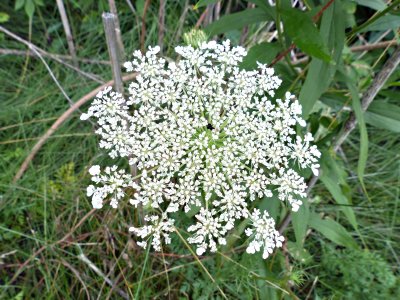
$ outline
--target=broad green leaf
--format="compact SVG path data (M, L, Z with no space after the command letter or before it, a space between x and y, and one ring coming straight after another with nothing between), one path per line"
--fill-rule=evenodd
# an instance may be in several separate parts
M387 7L384 1L382 0L354 0L356 3L362 6L368 7L378 11L384 10Z
M400 15L397 15L389 14L380 18L368 26L359 31L361 32L374 31L385 31L390 29L391 30L397 30L400 26Z
M314 24L309 15L305 14L305 13L293 8L293 9L281 9L282 18L284 23L284 31L302 51L309 55L323 60L327 62L331 60L327 47L322 38L317 28Z
M220 0L200 0L194 5L193 9L197 9L201 7L207 6L209 4L213 4L219 1Z
M1 12L0 13L0 23L4 23L8 21L9 19L9 15L7 13Z
M32 19L33 17L33 16L35 9L35 5L33 1L34 0L26 0L24 8L27 15L28 15L29 19Z
M291 256L302 263L307 263L311 261L312 261L312 257L308 251L302 247L297 244L290 241L288 241L287 244L288 251Z
M331 52L336 65L315 58L312 59L307 75L299 96L299 100L303 107L303 115L306 119L318 99L329 86L332 80L336 70L336 66L340 61L344 43L345 33L345 21L343 17L344 12L339 1L335 1L324 13L322 17L320 30L324 43L326 43Z
M25 2L25 0L16 0L14 9L17 10L21 9L23 6Z
M368 134L366 126L364 119L364 113L361 106L361 102L353 78L349 76L342 71L340 72L343 74L346 85L349 89L352 100L352 104L354 113L357 120L358 125L360 132L360 147L358 163L357 170L360 183L365 193L369 199L364 182L364 178L365 170L366 165L368 156Z
M135 1L135 4L137 12L139 16L142 16L144 11L145 0L139 0Z
M271 15L267 13L264 9L259 8L247 9L243 11L227 15L222 17L218 20L210 24L203 29L211 36L218 34L224 33L229 31L242 28L248 25L264 21L271 21L272 19Z
M271 7L267 1L261 0L247 0L247 1L255 4L259 7L264 9L265 10L275 19L276 14L275 9L276 8Z
M280 47L278 43L272 43L264 42L250 48L247 55L243 61L240 65L240 67L247 70L254 69L257 67L257 62L268 64L275 58L279 51Z
M393 131L394 132L400 133L400 107L392 104L383 102L376 101L372 102L365 114L365 121L369 124L381 128Z
M303 204L299 208L298 212L292 214L292 223L294 230L297 245L301 248L303 246L306 233L308 225L310 215L310 211L309 206L307 202L307 200L303 200Z
M338 159L337 158L336 153L335 153L331 150L322 150L321 153L322 153L320 161L322 171L323 170L328 173L326 174L325 175L335 179L340 186L348 185L347 183L348 179L348 175L346 171L345 172L345 167L342 161ZM322 173L321 176L323 175Z
M349 233L342 225L337 222L333 220L328 218L322 220L319 214L313 213L310 218L310 226L315 230L320 233L328 239L335 243L335 244L350 248L357 249L359 248L356 242Z
M265 196L257 206L257 208L258 208L262 211L266 210L273 219L277 220L279 214L282 210L281 209L281 204L282 202L278 199L277 195L274 195L272 198L266 197Z
M341 189L339 184L339 180L335 179L330 173L330 169L326 167L326 164L322 164L322 173L320 179L331 194L337 204L339 204L343 212L351 225L352 225L356 230L358 226L354 212L348 199L343 193Z

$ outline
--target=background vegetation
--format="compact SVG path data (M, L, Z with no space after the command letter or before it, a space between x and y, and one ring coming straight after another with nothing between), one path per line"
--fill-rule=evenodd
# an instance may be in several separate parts
M400 20L399 1L370 0L220 1L178 1L116 1L126 53L162 42L164 56L173 56L173 47L182 42L182 34L196 26L204 29L211 38L228 39L249 49L249 56L241 67L251 69L259 61L273 65L284 83L282 92L288 89L299 97L308 118L309 128L316 136L319 148L323 150L322 176L299 212L284 231L287 243L266 260L243 253L244 240L236 240L233 232L230 245L216 254L196 257L177 236L161 253L140 251L126 228L134 222L131 208L93 210L84 190L88 182L87 165L108 159L98 148L93 126L79 120L79 110L61 125L39 151L20 180L13 182L13 178L35 143L70 105L112 77L101 17L102 12L109 10L108 1L64 1L79 62L75 70L62 63L73 64L56 1L36 0L3 0L0 4L0 26L49 53L63 55L56 60L48 55L39 60L25 45L0 29L0 299L224 299L395 299L400 293L399 259L400 133L399 69L395 70L365 113L361 112L359 100L398 45ZM336 152L333 146L354 109L359 125ZM261 208L269 210L279 225L288 211L276 201L264 201ZM183 236L186 221L183 215L178 225Z

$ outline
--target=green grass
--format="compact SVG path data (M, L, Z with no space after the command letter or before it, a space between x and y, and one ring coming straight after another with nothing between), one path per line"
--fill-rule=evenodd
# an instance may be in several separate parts
M296 295L301 298L334 297L335 293L332 282L340 282L340 278L331 278L323 272L323 253L327 248L340 249L317 232L310 231L304 247L314 259L308 263L301 262L279 249L267 260L245 254L240 243L222 253L196 258L178 236L174 236L172 244L160 253L144 251L138 247L127 228L137 220L129 205L121 205L120 209L105 208L92 214L64 240L60 242L92 209L85 190L89 180L86 170L93 162L104 162L109 159L98 148L92 125L79 120L79 112L74 113L46 143L32 162L23 177L15 184L11 183L13 177L37 140L69 106L40 60L21 56L0 56L0 299L83 299L89 297L95 299L121 299L121 291L131 298L148 299L224 299L221 291L230 299L296 299ZM400 140L398 134L368 126L369 138L369 155L364 179L370 202L363 192L356 175L359 151L359 133L355 130L343 147L344 169L350 176L348 180L355 214L368 251L378 253L397 277L400 271ZM104 60L108 58L100 17L102 11L108 9L104 0L98 7L94 1L87 1L78 8L74 1L66 1L69 15L74 12L72 27L79 57ZM42 17L34 14L32 42L49 52L67 54L68 50L55 6L50 5L40 8ZM99 85L54 61L45 59L70 98L75 101ZM358 234L353 231L326 189L320 183L314 191L312 208L337 220L344 225L361 245ZM177 34L184 1L167 1L165 54L171 54L175 45L181 42L181 37ZM121 4L120 20L127 54L139 48L140 23L125 4ZM0 4L0 10L8 13L11 17L6 27L28 40L29 21L23 11L13 12L13 1ZM146 45L157 44L157 6L151 6L147 14ZM105 80L111 79L111 68L101 65L79 64L82 70L98 75ZM183 31L190 29L202 13L190 10L183 25ZM25 49L22 45L0 35L1 48ZM183 214L177 225L182 235L188 236L183 230L188 220ZM251 27L247 43L256 39L259 34L256 27ZM290 226L285 235L293 241L294 232ZM367 61L372 65L379 53L368 57ZM106 283L105 277L117 284L113 287ZM45 248L38 255L32 256L41 247ZM231 32L230 36L237 37L239 32ZM93 265L104 274L96 272ZM10 282L18 271L18 276Z

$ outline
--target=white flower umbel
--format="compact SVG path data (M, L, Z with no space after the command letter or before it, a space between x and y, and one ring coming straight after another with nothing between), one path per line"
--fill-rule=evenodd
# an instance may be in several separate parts
M251 240L246 250L247 253L252 254L259 251L263 248L263 252L262 256L265 260L272 252L275 247L281 247L284 239L275 228L275 221L269 216L268 212L264 211L262 215L258 209L254 209L253 213L251 214L250 219L253 225L245 230L246 235L250 237Z
M281 82L272 69L260 63L255 71L240 70L239 65L246 53L243 47L232 47L228 40L220 44L212 41L195 48L188 46L180 46L175 49L180 58L178 62L170 62L157 56L160 47L150 48L144 56L139 50L134 53L134 60L124 64L128 72L138 72L136 80L129 85L129 94L126 99L108 88L99 93L86 114L82 115L81 119L96 118L99 126L96 132L100 137L100 147L106 149L112 158L128 158L129 164L137 167L140 181L113 166L102 173L99 166L92 166L89 171L96 186L88 186L88 196L92 197L93 206L100 209L107 199L114 208L123 200L128 201L135 207L142 205L148 222L141 228L130 229L145 241L139 243L145 248L149 239L156 250L160 250L162 237L168 244L176 212L181 211L187 213L199 211L195 216L195 223L186 229L193 234L187 241L197 246L199 256L207 250L216 251L218 245L225 244L226 235L242 219L251 219L253 225L245 231L251 240L247 252L252 253L263 250L263 258L280 246L283 239L274 228L275 223L266 212L261 213L257 209L250 213L250 207L257 207L260 201L273 201L274 196L287 203L294 212L298 209L306 189L305 179L298 172L302 169L310 169L316 174L318 170L319 151L311 143L313 139L311 134L299 135L299 128L306 125L301 116L301 105L289 92L281 99L276 99L275 94Z
M134 232L138 236L143 239L142 241L137 243L140 247L146 248L147 244L147 240L151 239L151 244L156 251L161 251L161 239L164 239L165 244L170 244L171 240L169 233L174 230L173 225L175 220L169 219L165 213L160 216L156 215L145 216L144 220L150 224L139 228L131 227L129 229L130 232Z

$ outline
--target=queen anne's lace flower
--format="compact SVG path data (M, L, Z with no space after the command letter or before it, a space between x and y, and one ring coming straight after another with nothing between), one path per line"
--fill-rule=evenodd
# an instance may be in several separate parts
M250 218L252 222L252 227L246 229L245 231L246 235L252 238L246 250L247 253L252 254L260 251L263 247L263 254L262 256L265 260L272 252L275 247L281 247L284 239L275 228L275 221L271 218L269 216L268 212L264 211L262 215L258 209L254 209L253 213L252 213Z
M129 95L127 99L108 88L100 92L87 113L82 115L81 119L96 118L100 127L95 131L100 137L100 147L106 149L112 158L124 157L137 167L139 180L113 166L101 171L99 166L92 166L89 171L96 186L88 186L88 192L94 207L101 208L106 199L111 199L111 205L116 208L120 201L127 198L134 207L141 205L146 213L146 224L140 228L129 229L144 240L138 244L146 248L148 239L156 250L161 250L161 239L169 243L169 234L173 229L173 214L181 210L185 212L198 211L195 224L186 229L193 235L187 240L197 246L197 254L201 255L208 249L213 252L217 250L217 245L226 244L226 236L240 219L251 219L251 226L245 231L249 239L248 254L263 250L263 257L267 257L275 247L281 246L283 239L275 229L275 222L268 214L255 209L250 214L250 207L256 206L260 200L273 201L268 199L276 197L286 202L296 211L305 195L306 183L299 170L309 168L317 175L319 151L309 143L313 140L311 133L302 138L294 126L304 127L305 123L301 116L301 107L297 100L288 92L283 99L274 99L276 90L282 82L271 69L260 63L256 71L244 71L238 66L247 52L241 47L232 47L228 40L220 44L212 41L195 48L188 46L180 46L175 49L181 58L178 62L170 62L158 57L159 47L150 48L144 56L139 50L134 53L134 61L123 64L127 70L138 72L136 80L129 85Z

